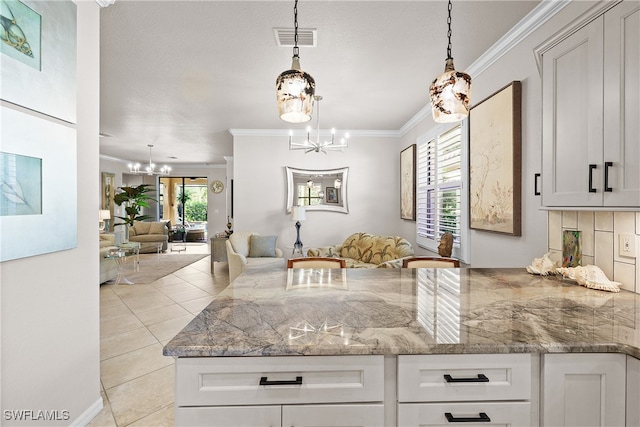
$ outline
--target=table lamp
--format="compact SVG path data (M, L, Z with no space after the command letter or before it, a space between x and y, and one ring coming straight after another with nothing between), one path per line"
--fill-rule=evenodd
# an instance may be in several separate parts
M300 228L301 226L300 221L304 221L306 218L305 208L302 206L292 206L292 221L296 221L295 225L297 234L296 242L294 244L293 255L304 256L302 251L303 245L300 239Z
M110 211L105 209L101 209L100 211L99 209L99 230L104 232L105 228L109 229L107 228L110 228L105 226L107 221L110 220L111 216Z

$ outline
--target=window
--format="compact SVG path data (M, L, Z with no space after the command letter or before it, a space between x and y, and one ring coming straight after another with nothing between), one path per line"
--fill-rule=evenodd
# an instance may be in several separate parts
M298 206L304 206L317 205L321 204L323 200L324 194L322 194L322 184L310 183L312 184L298 183L297 186L297 192Z
M467 220L466 215L461 215L467 199L463 195L463 183L466 178L466 172L462 169L463 159L467 151L463 149L462 136L462 124L451 128L444 129L440 127L433 132L419 139L417 145L417 235L416 239L418 244L423 247L436 252L439 241L443 233L448 232L452 233L454 237L454 256L463 260L467 259L466 252L466 224Z

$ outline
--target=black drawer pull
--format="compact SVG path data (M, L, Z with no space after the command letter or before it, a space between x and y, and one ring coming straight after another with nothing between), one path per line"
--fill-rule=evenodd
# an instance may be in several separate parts
M453 378L448 374L444 374L444 379L445 379L447 383L458 383L462 382L466 383L475 382L489 382L489 379L483 374L478 374L477 377L465 378Z
M490 422L491 420L489 416L485 413L483 412L479 413L479 417L478 418L466 417L455 417L450 413L446 412L445 416L448 422Z
M610 187L609 186L609 168L613 166L613 162L605 162L604 167L605 165L604 172L605 170L604 183L604 191L607 192L612 192L612 188Z
M597 168L597 165L593 164L590 164L589 167L589 176L588 183L589 187L588 191L595 194L596 190L594 187L593 189L593 170Z
M541 194L539 189L538 186L538 182L541 175L540 173L535 173L534 176L534 195L537 196Z
M268 381L267 377L262 377L261 376L259 385L263 386L284 385L302 385L302 376L297 376L295 380L280 380Z

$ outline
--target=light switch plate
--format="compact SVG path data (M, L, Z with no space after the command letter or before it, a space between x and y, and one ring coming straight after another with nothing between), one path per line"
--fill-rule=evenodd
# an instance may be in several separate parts
M619 252L620 256L625 257L636 257L635 246L635 235L631 234L619 234Z

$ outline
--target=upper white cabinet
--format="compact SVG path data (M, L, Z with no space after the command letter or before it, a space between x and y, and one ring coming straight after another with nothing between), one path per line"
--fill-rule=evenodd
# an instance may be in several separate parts
M542 71L543 168L542 183L542 202L544 206L589 207L640 207L640 1L633 0L620 3L595 18L589 17L586 25L581 21L565 34L556 36L537 49ZM605 9L612 4L604 2L598 7Z

